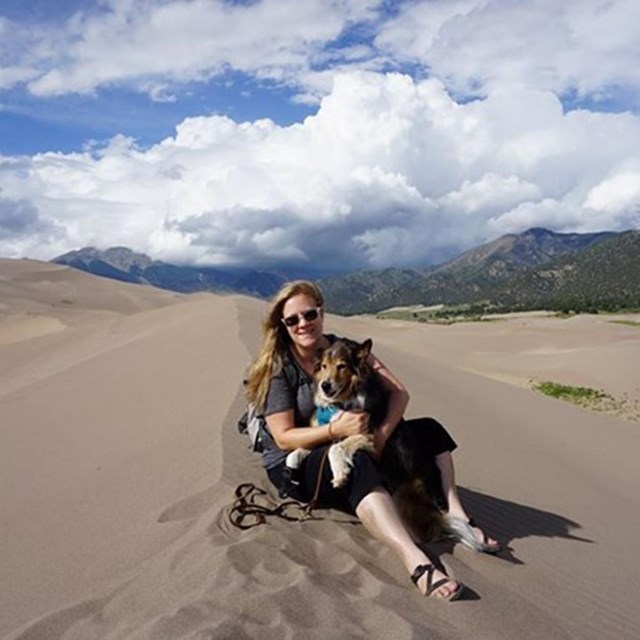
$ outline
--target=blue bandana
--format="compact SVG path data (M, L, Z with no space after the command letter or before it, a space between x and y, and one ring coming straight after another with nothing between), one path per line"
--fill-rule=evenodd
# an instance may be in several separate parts
M324 425L328 424L331 420L340 410L339 406L333 405L318 407L316 409L315 416L318 426Z

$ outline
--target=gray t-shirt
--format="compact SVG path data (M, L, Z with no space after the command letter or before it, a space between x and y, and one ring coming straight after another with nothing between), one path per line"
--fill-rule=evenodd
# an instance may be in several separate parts
M313 380L302 368L291 354L287 352L284 357L282 370L272 376L265 404L264 417L289 410L294 410L294 421L296 427L309 426L314 410L313 391ZM284 461L288 452L278 448L267 428L263 442L262 464L266 468L273 468ZM329 334L324 336L332 343L337 339L335 335Z

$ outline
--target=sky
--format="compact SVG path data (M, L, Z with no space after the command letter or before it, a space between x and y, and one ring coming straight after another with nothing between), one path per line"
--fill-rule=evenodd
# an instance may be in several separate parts
M81 247L125 246L160 260L186 264L339 270L421 266L438 263L506 233L518 233L535 226L562 232L620 231L640 227L640 1L634 0L59 0L0 0L0 257L48 259Z

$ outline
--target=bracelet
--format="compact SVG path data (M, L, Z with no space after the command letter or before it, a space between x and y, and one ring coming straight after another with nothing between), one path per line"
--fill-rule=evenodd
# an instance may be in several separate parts
M329 422L328 427L328 431L329 439L333 441L334 439L333 432L332 434L332 429L333 423L331 422Z

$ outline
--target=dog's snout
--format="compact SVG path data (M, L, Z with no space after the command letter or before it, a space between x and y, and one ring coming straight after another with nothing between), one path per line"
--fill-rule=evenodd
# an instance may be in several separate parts
M321 384L321 388L324 393L328 395L330 395L332 391L332 385L330 381L326 380L323 380Z

